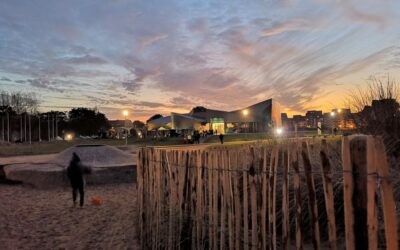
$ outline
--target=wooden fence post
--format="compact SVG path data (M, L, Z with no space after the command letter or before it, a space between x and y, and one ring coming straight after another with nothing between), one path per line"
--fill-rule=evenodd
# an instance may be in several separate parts
M296 249L298 250L303 250L302 243L301 225L302 221L302 207L301 186L301 181L299 167L299 157L298 146L296 142L294 142L291 146L291 155L290 159L291 165L294 171L294 178L293 183L294 181L295 199L295 210L296 232Z
M265 146L262 151L263 153L263 158L261 166L262 184L261 190L262 198L261 219L261 224L262 244L262 248L263 250L267 250L268 246L267 224L267 218L268 202L267 198L268 190L268 180L267 176L268 166L267 162L268 156L268 150Z
M209 231L208 234L209 243L208 248L211 248L213 245L213 238L214 228L213 223L214 225L213 214L213 171L212 169L214 165L213 166L213 161L214 153L212 152L207 152L207 163L208 161L207 168L207 179L208 189L206 193L208 194L208 219L209 223L208 227Z
M235 202L234 206L235 214L235 249L239 250L240 249L241 237L242 219L241 221L242 216L241 201L241 197L239 191L239 187L240 183L239 182L240 170L239 155L240 151L238 150L234 153L236 153L234 157L234 164L233 169L235 170L234 175L233 183L234 185L234 198Z
M388 163L383 140L380 137L375 139L375 147L376 153L375 157L380 159L380 163L377 168L379 177L381 180L381 189L382 203L384 219L385 226L386 248L389 249L398 250L398 224L396 210L396 206L394 198L394 194L392 184L390 180Z
M143 207L144 204L143 197L144 192L143 187L143 162L142 160L144 159L143 154L143 148L142 148L138 150L137 163L137 177L136 175L137 183L137 197L139 206L138 210L139 230L139 238L142 245L143 243L143 238L142 238L144 227L143 218L144 214Z
M307 186L308 190L309 204L309 208L311 216L311 224L313 233L313 237L312 241L313 243L314 249L320 249L320 235L318 217L318 211L316 199L316 196L314 180L312 172L312 168L310 160L309 151L307 142L303 141L302 144L302 155Z
M336 225L334 205L334 197L332 181L333 176L332 171L332 167L327 154L328 150L325 138L322 142L322 147L320 151L321 166L323 173L323 181L324 193L325 203L328 221L328 227L330 246L331 250L337 250L336 231Z
M244 225L243 229L244 237L244 250L248 250L249 244L250 243L248 237L249 230L248 221L248 206L249 202L248 195L248 181L247 162L247 158L243 159L241 156L241 167L243 171L243 219Z
M376 191L377 183L377 159L376 159L374 138L370 136L367 139L367 216L368 238L368 244L369 250L374 250L378 248L378 212L376 200L377 200L377 195Z
M269 187L268 192L269 202L268 207L269 205L269 227L270 241L269 245L271 250L277 250L276 239L277 230L276 225L276 198L277 174L277 170L279 159L280 146L276 145L273 149L270 162L269 181Z
M255 167L256 167L257 163L255 152L255 148L251 146L250 151L250 166L248 170L249 172L250 187L251 199L251 211L252 231L251 229L252 235L252 249L255 250L259 248L258 243L258 224L257 219L258 215L257 198L257 179Z
M225 244L226 242L225 238L226 234L227 202L227 185L225 176L227 173L226 168L226 164L224 150L223 150L219 152L219 164L221 171L219 177L221 185L220 184L221 189L220 204L221 202L220 223L220 250L224 250L226 248Z
M219 166L218 161L219 155L217 151L214 155L213 164L213 215L213 249L217 249L218 245L218 214L219 190Z
M288 173L289 167L288 169L289 161L288 159L289 155L289 150L288 145L285 145L283 149L282 156L283 156L282 175L282 249L288 249L289 243L289 198L288 179L289 181L288 175L289 171Z
M346 250L355 250L354 235L354 211L352 201L354 186L353 179L352 166L350 152L350 140L348 136L344 136L342 140L342 158L343 170L344 182L343 186L344 194L344 204L345 226L345 232Z
M233 230L234 224L234 202L232 186L232 156L231 151L226 150L227 160L227 172L226 176L227 180L226 179L228 190L227 188L228 202L228 206L227 204L228 210L228 225L229 249L233 249L234 247L234 228Z
M346 249L368 249L367 205L367 136L356 135L356 136L343 137L343 149L342 157L344 177L344 192L345 214L346 236Z

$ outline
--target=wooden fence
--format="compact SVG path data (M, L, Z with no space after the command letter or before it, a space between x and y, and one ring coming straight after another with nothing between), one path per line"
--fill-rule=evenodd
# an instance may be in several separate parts
M139 205L138 224L142 249L300 249L309 245L316 249L328 248L335 249L398 249L397 217L395 203L384 146L382 139L369 136L343 137L342 142L328 142L324 140L303 140L279 142L263 142L251 144L230 146L196 147L183 149L175 148L142 148L138 154L137 175L138 203ZM377 218L383 214L383 222Z

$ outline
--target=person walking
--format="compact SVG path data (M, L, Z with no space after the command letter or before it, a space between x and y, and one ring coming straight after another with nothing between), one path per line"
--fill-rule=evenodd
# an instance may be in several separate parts
M224 142L224 136L221 132L219 136L219 138L222 145Z
M67 169L67 173L72 189L72 193L73 203L75 207L76 205L77 193L79 190L80 200L80 207L83 207L84 203L84 192L85 180L83 175L86 173L91 173L91 168L83 166L81 163L81 160L79 156L74 152L72 156L72 158Z

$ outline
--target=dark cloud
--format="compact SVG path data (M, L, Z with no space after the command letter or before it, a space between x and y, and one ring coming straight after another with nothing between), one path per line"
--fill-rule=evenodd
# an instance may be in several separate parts
M141 84L140 81L139 81L135 79L131 80L125 80L121 82L122 85L124 89L128 91L133 94L138 94L138 92L142 86L142 82Z
M49 91L63 92L64 90L57 87L55 82L48 79L43 79L37 78L39 79L31 79L25 80L33 87L34 87L42 89L51 90Z
M187 28L192 32L203 32L203 33L207 31L207 19L205 18L195 18L197 19L190 20L187 24Z
M90 55L84 55L86 56L74 57L70 57L60 58L59 61L64 62L70 64L78 64L76 65L89 64L98 65L107 64L107 61L99 57Z
M171 103L178 106L184 106L184 107L197 105L199 103L195 100L191 99L187 97L179 96L180 97L175 97L171 99Z
M2 77L1 76L0 81L9 81L7 82L11 81L12 81L12 80L6 77Z
M149 108L157 108L165 107L169 106L163 103L155 102L142 101L138 101L140 102L136 102L135 105L142 107Z

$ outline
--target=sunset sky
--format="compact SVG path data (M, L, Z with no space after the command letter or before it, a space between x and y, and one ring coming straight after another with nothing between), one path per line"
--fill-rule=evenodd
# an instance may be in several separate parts
M298 0L230 1L142 0L67 0L63 1L47 0L0 0L0 90L34 92L41 101L41 110L66 110L77 106L97 107L111 119L122 118L122 109L130 110L130 118L145 120L154 113L185 112L198 105L214 109L233 110L271 98L278 100L289 114L304 112L309 109L321 109L325 111L342 106L349 90L365 85L370 76L382 77L388 75L400 81L400 1L371 0L350 1Z

